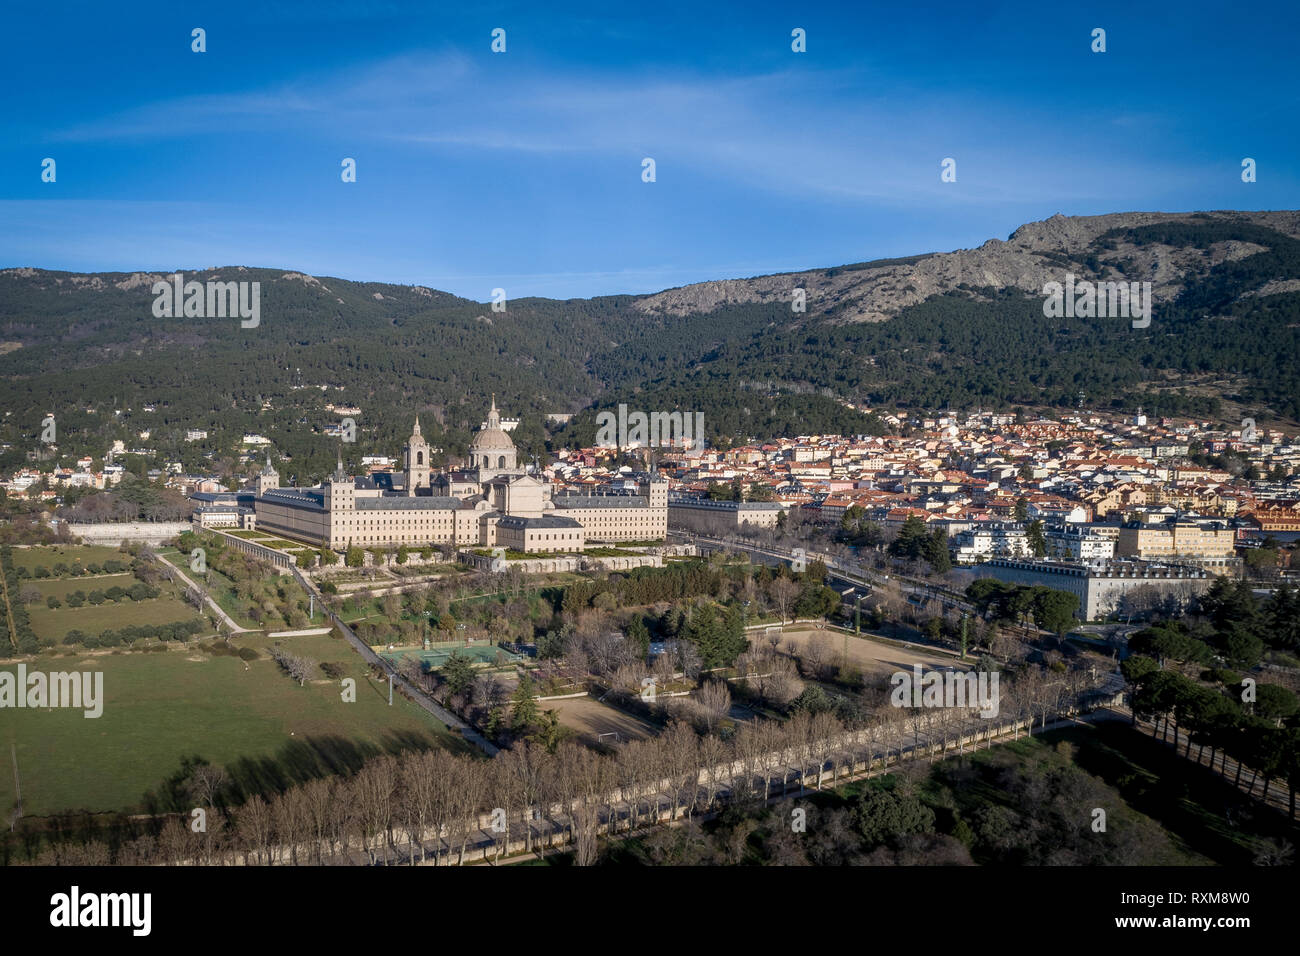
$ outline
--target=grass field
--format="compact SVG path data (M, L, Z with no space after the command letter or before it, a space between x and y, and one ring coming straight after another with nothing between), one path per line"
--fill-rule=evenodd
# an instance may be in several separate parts
M30 571L40 566L52 569L57 563L72 564L78 560L82 565L101 564L107 560L117 560L127 564L132 560L131 556L120 551L115 547L99 546L55 545L57 546L15 547L12 552L15 567L27 567Z
M10 745L16 744L25 814L42 815L66 809L101 811L141 809L144 792L160 788L191 754L225 767L245 792L264 792L322 774L352 769L369 754L426 746L463 750L468 746L414 704L397 695L389 708L386 684L372 680L367 669L343 641L324 636L285 639L281 645L317 660L341 662L347 675L356 679L356 702L343 702L339 682L321 679L300 687L266 656L248 664L233 656L208 656L191 645L153 654L88 653L75 658L43 656L27 665L30 671L100 670L104 675L104 715L92 720L75 710L7 710L0 726L0 747L5 757L0 778L0 805L8 809L15 801Z
M197 616L195 609L181 600L170 585L163 583L163 596L140 602L125 598L120 602L107 601L99 606L86 604L79 608L65 606L53 610L43 604L28 605L32 628L38 638L53 638L60 641L68 631L76 629L88 634L97 634L106 629L115 629L132 625L153 625L188 620Z
M79 590L86 594L96 590L105 591L114 586L126 589L136 582L135 575L128 573L108 575L80 576L73 578L59 578L37 579L21 582L25 584L34 584L41 590L43 604L44 598L52 595L64 599L67 595Z

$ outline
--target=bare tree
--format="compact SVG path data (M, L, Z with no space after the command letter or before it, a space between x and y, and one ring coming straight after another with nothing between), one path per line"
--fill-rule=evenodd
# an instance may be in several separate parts
M808 666L809 675L817 680L826 676L826 672L834 653L830 639L824 634L819 633L810 636L803 651L804 659Z
M704 719L708 732L712 733L717 725L730 711L732 702L730 691L727 687L725 682L717 680L711 680L705 682L696 693L695 698Z
M792 580L783 576L775 577L769 586L769 593L780 612L783 624L789 615L790 607L800 591L799 585Z
M230 778L223 767L204 764L194 769L187 783L187 789L192 799L198 801L200 805L210 810L215 808L217 800L230 783Z
M235 825L236 835L246 854L251 851L256 863L270 865L271 861L270 850L274 835L273 821L270 807L261 796L255 794L235 811Z
M439 768L437 759L432 751L422 751L404 755L398 766L398 787L401 817L407 840L409 857L408 862L414 866L417 847L421 862L425 861L424 836L426 827L434 813Z
M310 659L287 651L278 647L274 647L269 650L270 655L291 677L299 682L300 686L304 685L306 680L310 678L315 674L317 666L316 662Z
M455 801L452 808L450 837L458 843L458 865L464 864L469 838L479 830L479 816L487 791L490 764L463 756L457 758L454 777L458 785L453 791Z
M778 707L785 708L799 694L799 683L793 662L788 657L775 657L771 661L769 678L766 683L765 700Z
M527 741L516 744L507 754L505 761L511 776L511 783L521 802L525 831L525 853L531 853L533 849L533 823L538 814L537 804L543 783L543 768L550 756L543 747L539 747Z
M299 865L299 847L308 836L310 829L310 819L306 797L302 787L292 787L276 797L271 804L272 820L280 844L281 860L285 849L289 851L289 861L291 865Z
M156 847L158 856L161 862L167 865L180 865L188 861L192 863L196 862L192 857L194 849L193 835L188 826L176 817L169 817L158 835Z
M307 830L314 842L313 858L316 865L321 865L326 855L325 850L328 845L329 856L333 856L335 826L334 821L341 798L339 792L339 780L334 776L309 781L302 787L307 821Z
M383 837L387 845L391 847L394 797L397 789L397 777L396 762L390 754L368 760L353 780L353 792L362 841L362 849L367 853L372 865L378 862L378 848L371 843L372 839Z

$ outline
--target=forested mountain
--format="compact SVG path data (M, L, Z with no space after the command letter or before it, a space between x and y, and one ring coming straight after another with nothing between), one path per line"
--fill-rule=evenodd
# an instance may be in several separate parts
M77 274L18 268L0 271L0 442L7 443L0 466L12 467L38 448L42 417L55 414L60 457L102 453L114 438L206 471L205 454L231 465L245 431L269 435L283 476L310 482L332 468L338 445L322 428L339 419L324 404L357 405L358 441L343 450L354 465L363 454L396 454L418 411L432 444L459 455L495 393L503 413L524 418L514 436L526 455L545 454L547 441L591 440L595 411L624 401L641 410L703 410L710 439L730 440L821 431L879 432L879 422L844 403L910 409L1090 406L1214 417L1300 418L1300 213L1126 214L1035 222L978 249L856 264L813 272L711 283L641 297L615 296L585 300L511 299L505 312L434 290L237 266L184 274L187 280L260 281L261 323L245 330L236 318L156 318L151 287L161 274ZM1044 318L1042 284L1080 278L1153 282L1154 315L1149 327L1136 329L1124 318ZM545 413L581 412L567 430L547 435ZM792 289L807 290L807 312L791 310ZM191 427L209 431L207 440L184 442Z

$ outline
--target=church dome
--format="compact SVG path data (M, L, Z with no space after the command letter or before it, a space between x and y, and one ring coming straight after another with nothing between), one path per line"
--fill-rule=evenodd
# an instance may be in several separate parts
M513 451L515 447L513 442L503 430L487 428L479 431L473 439L469 447L471 451Z
M514 443L500 426L500 419L493 396L486 426L477 433L472 440L468 449L472 452L515 452Z

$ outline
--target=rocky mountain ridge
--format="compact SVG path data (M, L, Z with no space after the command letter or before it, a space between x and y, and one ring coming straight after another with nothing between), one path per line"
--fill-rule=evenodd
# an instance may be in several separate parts
M837 322L877 322L890 318L902 309L962 285L974 287L1015 287L1038 294L1047 281L1062 281L1067 270L1079 276L1152 282L1156 300L1169 301L1181 291L1188 277L1201 275L1224 261L1239 259L1264 249L1250 242L1217 242L1206 252L1160 245L1137 247L1120 242L1104 258L1102 268L1090 268L1087 261L1098 238L1110 231L1170 222L1245 221L1300 239L1300 211L1179 213L1133 212L1081 217L1059 215L1018 227L1007 240L990 239L977 248L833 268L691 284L639 298L634 307L648 313L679 315L707 313L724 306L748 303L790 302L794 288L806 289L808 315L827 315Z

